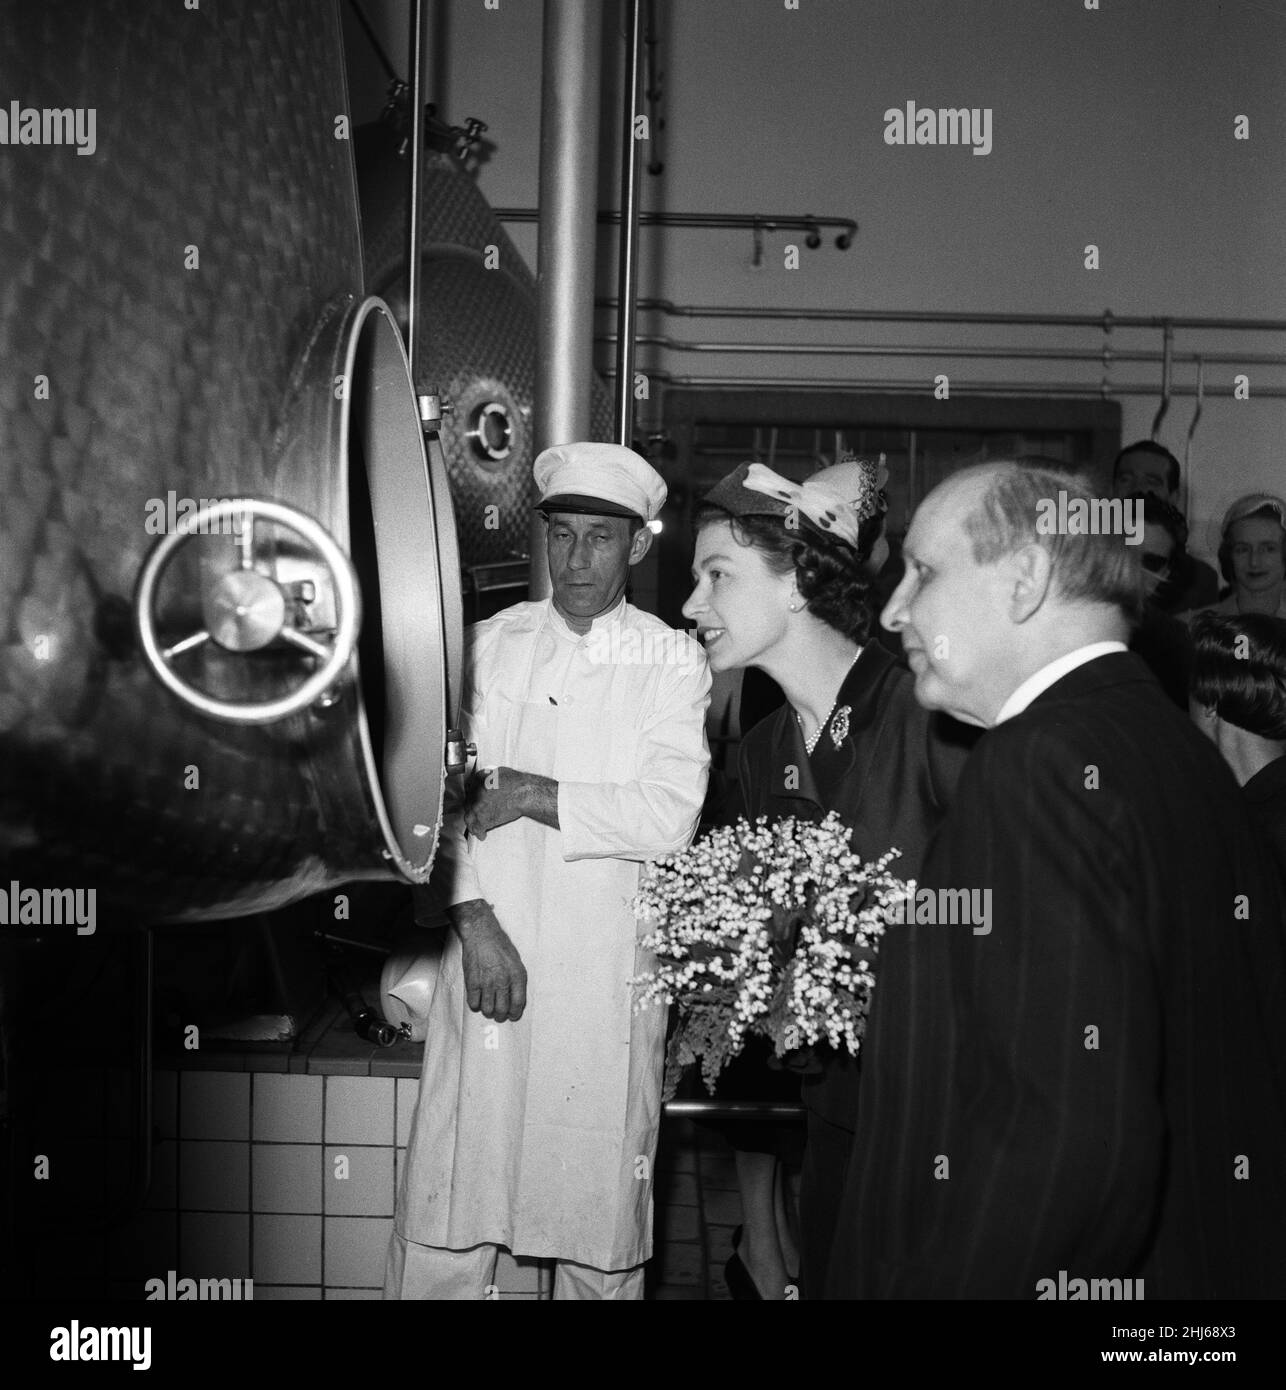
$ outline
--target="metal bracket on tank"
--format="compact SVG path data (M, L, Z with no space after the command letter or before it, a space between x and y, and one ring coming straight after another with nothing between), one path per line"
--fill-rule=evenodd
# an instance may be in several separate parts
M445 770L448 776L464 773L467 769L468 759L477 755L477 746L471 742L466 743L462 733L458 728L450 728L447 732L445 759Z
M237 498L204 505L158 542L144 562L135 591L134 614L142 652L156 678L193 709L208 716L235 724L267 724L295 715L327 696L352 657L360 626L360 599L356 575L348 558L321 524L290 505L261 499ZM227 652L249 653L261 650L279 639L317 660L316 669L291 693L274 700L251 702L217 700L179 676L173 668L174 659L211 641ZM201 596L206 627L163 647L156 632L155 600L162 573L179 548L193 536L230 534L237 537L240 565L218 576ZM317 594L311 580L283 584L254 565L255 524L259 519L294 532L322 557L338 608L334 630L309 631L300 625L301 615Z

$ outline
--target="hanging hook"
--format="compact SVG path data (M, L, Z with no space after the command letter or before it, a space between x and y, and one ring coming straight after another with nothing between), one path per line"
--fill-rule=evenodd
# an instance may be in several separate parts
M1190 468L1192 445L1197 426L1203 412L1204 394L1204 358L1198 354L1197 362L1196 406L1189 427L1186 440L1183 471L1184 511L1187 516L1191 482L1191 472Z
M1151 428L1151 439L1155 442L1162 422L1168 412L1171 398L1171 384L1173 333L1173 324L1167 319L1164 324L1163 337L1163 358L1162 399Z

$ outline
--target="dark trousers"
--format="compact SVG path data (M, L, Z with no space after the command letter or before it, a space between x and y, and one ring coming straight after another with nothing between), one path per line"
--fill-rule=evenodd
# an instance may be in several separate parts
M837 1222L855 1136L851 1129L831 1123L809 1108L807 1115L807 1137L801 1177L799 1222L802 1298L810 1300L822 1298L830 1262L852 1260L855 1254L851 1234L838 1229Z

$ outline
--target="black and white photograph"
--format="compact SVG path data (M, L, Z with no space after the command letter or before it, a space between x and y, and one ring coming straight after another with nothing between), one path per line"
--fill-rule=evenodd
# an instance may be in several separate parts
M970 1336L981 1368L1272 1362L1271 1304L1286 1299L1286 9L1276 0L0 0L0 1293L34 1374L82 1360L169 1376L243 1366L423 1374L396 1313L257 1312L228 1304L602 1301L879 1304L841 1315L866 1349L947 1370Z

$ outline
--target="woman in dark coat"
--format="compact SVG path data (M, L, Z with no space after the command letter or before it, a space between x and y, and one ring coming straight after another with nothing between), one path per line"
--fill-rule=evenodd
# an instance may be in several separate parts
M739 809L747 816L822 818L835 810L852 830L852 846L866 860L895 847L902 852L891 868L901 878L916 878L930 834L940 819L972 740L972 731L916 705L911 674L873 638L864 562L881 533L883 501L877 466L853 459L824 470L800 487L755 464L740 465L707 495L697 516L696 586L683 612L695 621L714 670L750 666L766 672L784 689L787 703L744 736L739 755ZM834 1226L855 1132L860 1062L847 1054L821 1049L820 1070L803 1078L807 1133L800 1198L800 1246L804 1297L822 1288L828 1261L849 1258L852 1243ZM730 1283L746 1273L761 1296L775 1297L781 1264L768 1233L747 1226L741 1247L731 1262Z
M1238 780L1266 847L1286 883L1286 620L1257 612L1224 617L1209 611L1193 616L1193 635L1195 650L1190 691L1190 714L1197 726L1215 744Z

